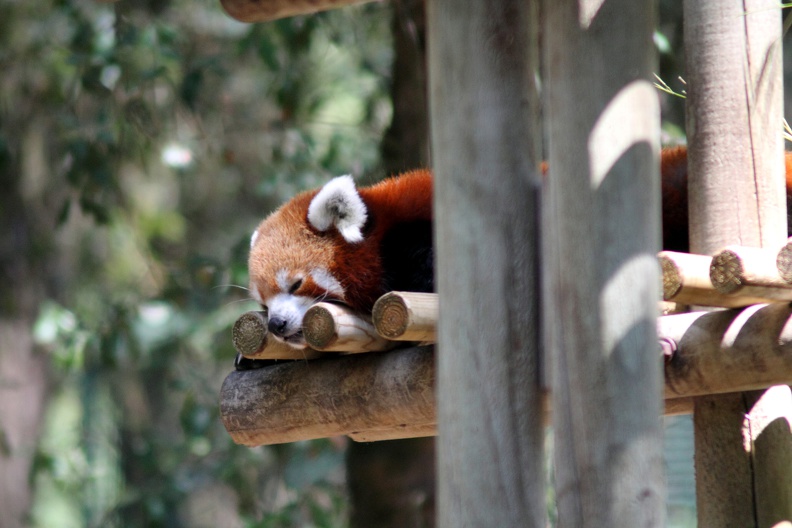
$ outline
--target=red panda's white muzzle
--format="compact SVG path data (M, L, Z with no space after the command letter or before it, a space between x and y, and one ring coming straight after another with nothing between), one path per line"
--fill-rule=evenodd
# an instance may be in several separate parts
M306 311L314 304L314 298L282 293L264 300L264 303L267 307L269 320L268 325L268 331L278 339L295 348L305 349L306 345L302 331L302 321Z

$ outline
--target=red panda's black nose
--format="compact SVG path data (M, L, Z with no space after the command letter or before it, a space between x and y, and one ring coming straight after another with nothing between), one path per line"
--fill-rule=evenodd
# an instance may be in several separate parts
M276 335L280 337L284 337L284 336L288 322L285 319L281 317L276 316L269 318L268 327L269 331Z

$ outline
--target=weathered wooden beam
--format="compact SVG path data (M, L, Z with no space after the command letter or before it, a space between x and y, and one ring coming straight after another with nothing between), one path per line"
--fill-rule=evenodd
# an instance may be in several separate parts
M332 351L350 353L381 351L393 348L395 344L379 335L367 316L355 312L344 306L321 302L308 309L303 319L303 332L305 340L312 348L322 351Z
M266 312L252 311L244 314L236 321L232 329L232 343L237 352L250 359L310 359L318 357L319 353L311 349L297 349L289 346L282 342L270 337L268 332Z
M377 332L382 336L391 340L425 342L434 342L436 338L436 328L439 304L437 295L432 293L398 292L390 292L379 299L375 304L372 311L372 321Z
M232 17L242 22L264 22L299 15L309 14L355 4L365 3L372 0L220 0L224 10Z
M379 354L366 354L286 363L248 371L236 371L229 374L222 385L220 397L220 410L223 423L235 442L250 446L281 443L340 435L368 433L372 439L378 432L404 429L408 436L416 436L409 431L424 430L436 423L434 354L431 347L416 347Z

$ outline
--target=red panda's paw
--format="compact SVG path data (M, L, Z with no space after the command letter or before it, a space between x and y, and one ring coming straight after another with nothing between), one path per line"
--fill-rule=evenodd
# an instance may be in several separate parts
M362 230L368 217L366 207L357 190L351 176L338 176L323 186L310 203L308 210L308 220L311 225L320 232L324 232L334 226L348 243L357 243L363 240Z

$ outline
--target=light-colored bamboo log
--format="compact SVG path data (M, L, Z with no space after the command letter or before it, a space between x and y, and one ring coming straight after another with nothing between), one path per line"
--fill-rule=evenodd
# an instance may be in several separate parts
M664 251L657 254L661 266L663 286L663 300L689 305L735 308L766 302L773 302L769 298L728 295L716 290L710 277L710 270L713 259L709 256Z
M390 340L425 342L434 342L436 338L436 327L438 315L438 298L436 294L430 293L400 292L390 292L379 299L375 304L372 311L372 318L374 326L379 335Z
M317 351L310 349L296 349L269 336L267 325L267 313L262 311L252 311L244 314L238 318L232 329L232 343L237 352L249 359L310 359L320 356Z
M780 273L776 262L779 251L775 248L765 248L730 246L725 248L714 256L710 268L710 278L715 289L719 292L724 294L766 299L760 302L787 301L792 300L792 284L784 280Z
M395 344L379 335L367 316L359 314L344 306L328 303L317 303L306 312L303 321L303 333L306 341L311 348L322 351L332 351L350 353L370 352L386 350L394 348Z
M779 274L786 282L792 283L792 238L789 238L784 246L780 250L776 258L776 263Z
M292 362L254 370L231 372L225 380L220 393L220 410L223 423L235 442L251 446L288 442L371 431L395 430L402 427L423 428L436 423L435 396L435 361L432 347L414 347L381 354L365 354L322 359L308 362Z
M265 22L293 16L309 14L355 4L365 3L372 0L220 0L224 10L232 17L242 22Z

